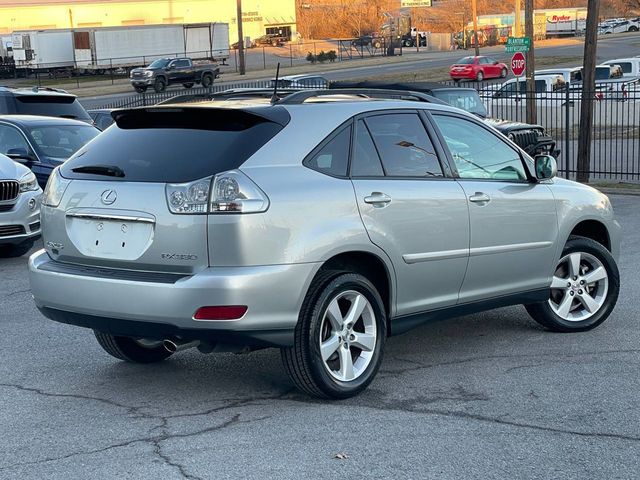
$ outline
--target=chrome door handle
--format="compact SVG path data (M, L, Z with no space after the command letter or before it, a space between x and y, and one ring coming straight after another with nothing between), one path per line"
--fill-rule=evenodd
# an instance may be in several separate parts
M486 203L490 201L491 199L488 195L482 192L476 192L475 194L469 197L469 201L476 203Z
M372 192L371 195L364 197L364 203L371 204L375 206L384 206L392 201L391 197L381 192Z

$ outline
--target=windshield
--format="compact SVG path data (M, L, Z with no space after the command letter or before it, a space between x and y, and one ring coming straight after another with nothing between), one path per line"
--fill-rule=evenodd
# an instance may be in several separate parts
M476 91L467 91L459 89L452 89L450 90L436 90L432 91L432 95L437 98L453 106L474 114L478 115L484 118L487 116L487 110L481 99Z
M19 95L15 97L16 103L16 113L18 114L68 118L91 122L91 118L77 100L74 96L52 95L39 95Z
M168 59L159 59L152 62L149 66L149 68L154 68L156 69L165 68L168 64L170 60Z
M100 133L96 128L88 125L45 125L41 126L28 128L28 133L39 154L48 157L63 159L67 159L87 143Z
M465 57L461 59L456 63L458 64L473 64L474 62L474 57L472 57L468 56L470 57Z

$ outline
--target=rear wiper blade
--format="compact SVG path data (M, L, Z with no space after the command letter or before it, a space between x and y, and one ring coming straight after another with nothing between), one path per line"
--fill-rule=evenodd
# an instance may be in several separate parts
M104 165L90 165L86 166L82 166L71 169L74 173L82 173L99 175L117 177L121 178L125 177L125 172L120 168L116 166Z

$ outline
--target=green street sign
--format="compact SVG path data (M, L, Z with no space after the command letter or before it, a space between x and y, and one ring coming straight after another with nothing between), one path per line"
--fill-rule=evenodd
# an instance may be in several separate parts
M525 53L529 51L531 49L527 46L523 46L513 45L514 46L507 45L505 49L505 53L512 53L521 52Z
M524 52L528 52L531 47L531 39L528 37L508 37L506 47L506 53Z

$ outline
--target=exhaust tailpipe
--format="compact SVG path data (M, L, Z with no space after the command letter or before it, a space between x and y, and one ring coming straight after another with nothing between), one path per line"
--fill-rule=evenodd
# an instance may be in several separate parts
M176 338L177 339L164 339L163 344L164 348L169 352L174 353L191 348L196 347L200 344L199 340L188 341L184 341Z

